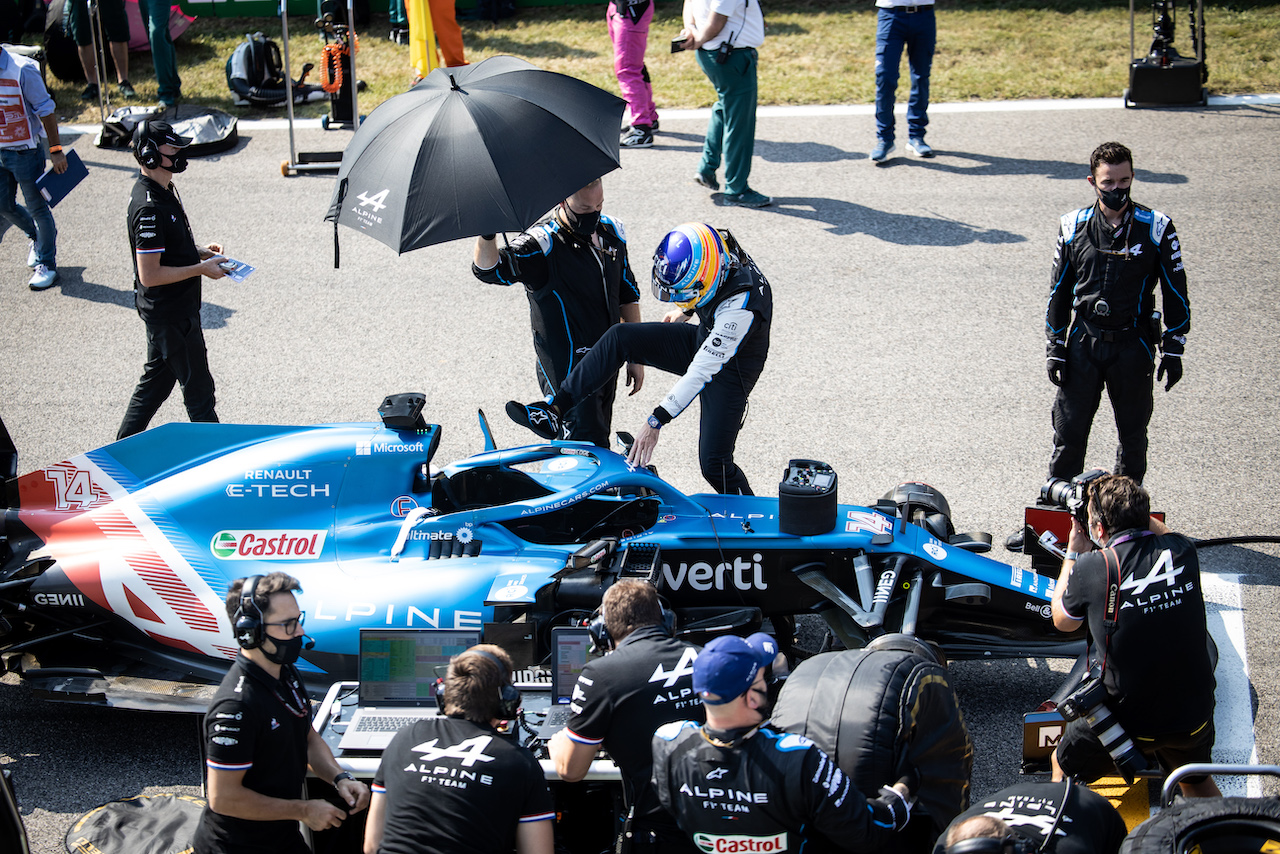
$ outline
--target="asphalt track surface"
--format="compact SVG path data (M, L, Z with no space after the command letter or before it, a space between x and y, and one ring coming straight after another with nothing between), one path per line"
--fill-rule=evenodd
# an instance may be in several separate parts
M647 282L649 253L670 226L693 219L731 228L772 282L776 304L771 356L738 443L738 458L759 494L771 494L790 457L821 459L837 468L841 501L869 503L903 479L927 479L948 497L958 529L991 531L999 540L1018 525L1047 470L1052 390L1043 372L1043 313L1058 216L1093 199L1085 179L1089 151L1108 138L1129 144L1138 165L1134 199L1172 215L1182 241L1194 309L1183 382L1169 394L1157 389L1147 486L1174 528L1198 538L1280 533L1280 421L1276 399L1280 317L1275 248L1280 239L1280 98L1188 109L1123 110L1116 102L935 106L928 138L938 157L869 162L874 123L867 108L760 111L752 186L775 197L775 206L760 211L725 207L692 181L706 113L664 114L654 149L622 153L622 169L606 177L606 211L625 222L638 278ZM373 420L384 394L425 391L428 419L445 427L438 463L480 450L476 408L487 410L500 445L532 439L502 416L503 401L536 397L526 303L521 292L479 284L469 274L470 240L401 255L343 228L341 270L333 269L333 228L322 220L334 184L331 175L280 176L289 138L278 126L245 127L236 150L196 161L177 181L199 242L221 242L229 254L259 267L247 283L205 282L203 321L224 422L300 424ZM94 149L91 137L65 135L91 168L88 180L56 212L62 285L42 294L26 290L26 240L13 229L1 241L0 411L19 448L23 473L111 441L143 362L144 330L134 311L124 215L135 166L128 153ZM0 686L0 762L14 769L28 829L38 852L60 851L71 820L103 802L144 792L198 793L197 723L190 717L78 708L32 700L10 675ZM1276 593L1280 553L1273 544L1209 548L1201 554L1219 648L1218 760L1277 762ZM972 792L979 797L1016 780L1022 715L1055 689L1066 661L957 663L953 675L977 749ZM686 491L705 491L696 464L697 414L692 410L664 429L655 459L662 475ZM619 401L614 426L635 430L672 381L652 371L639 395ZM1113 460L1114 427L1104 401L1087 461L1108 468ZM297 134L301 151L342 149L350 133L307 128ZM154 423L186 419L176 393ZM662 311L646 291L643 317L656 320Z

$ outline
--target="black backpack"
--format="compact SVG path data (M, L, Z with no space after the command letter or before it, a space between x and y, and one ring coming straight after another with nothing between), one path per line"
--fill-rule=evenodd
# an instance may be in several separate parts
M264 37L263 32L245 35L245 41L239 44L226 63L227 84L239 101L259 107L270 107L282 105L286 98L286 82L281 67L282 63L280 49L276 42Z

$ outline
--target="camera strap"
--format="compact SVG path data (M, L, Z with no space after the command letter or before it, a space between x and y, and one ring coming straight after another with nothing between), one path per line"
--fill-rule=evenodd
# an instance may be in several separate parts
M1106 567L1106 603L1103 622L1104 633L1102 672L1105 673L1110 640L1118 625L1118 618L1121 576L1120 569L1120 558L1113 547L1109 546L1101 550ZM1114 581L1112 574L1112 557L1115 557L1115 570Z

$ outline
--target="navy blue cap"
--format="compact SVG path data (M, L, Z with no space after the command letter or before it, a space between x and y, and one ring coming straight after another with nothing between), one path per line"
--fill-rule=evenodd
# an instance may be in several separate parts
M760 669L773 662L777 649L776 641L768 635L759 632L748 639L730 635L715 638L698 654L693 666L693 687L705 704L720 705L730 702L748 691L754 682Z

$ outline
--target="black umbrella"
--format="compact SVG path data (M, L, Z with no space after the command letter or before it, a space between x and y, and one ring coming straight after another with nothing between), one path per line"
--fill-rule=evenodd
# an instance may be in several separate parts
M619 130L624 101L579 79L543 70L512 56L498 56L466 68L437 68L413 88L384 102L361 124L344 153L327 219L338 223L363 232L401 252L464 237L528 228L556 203L619 165Z

